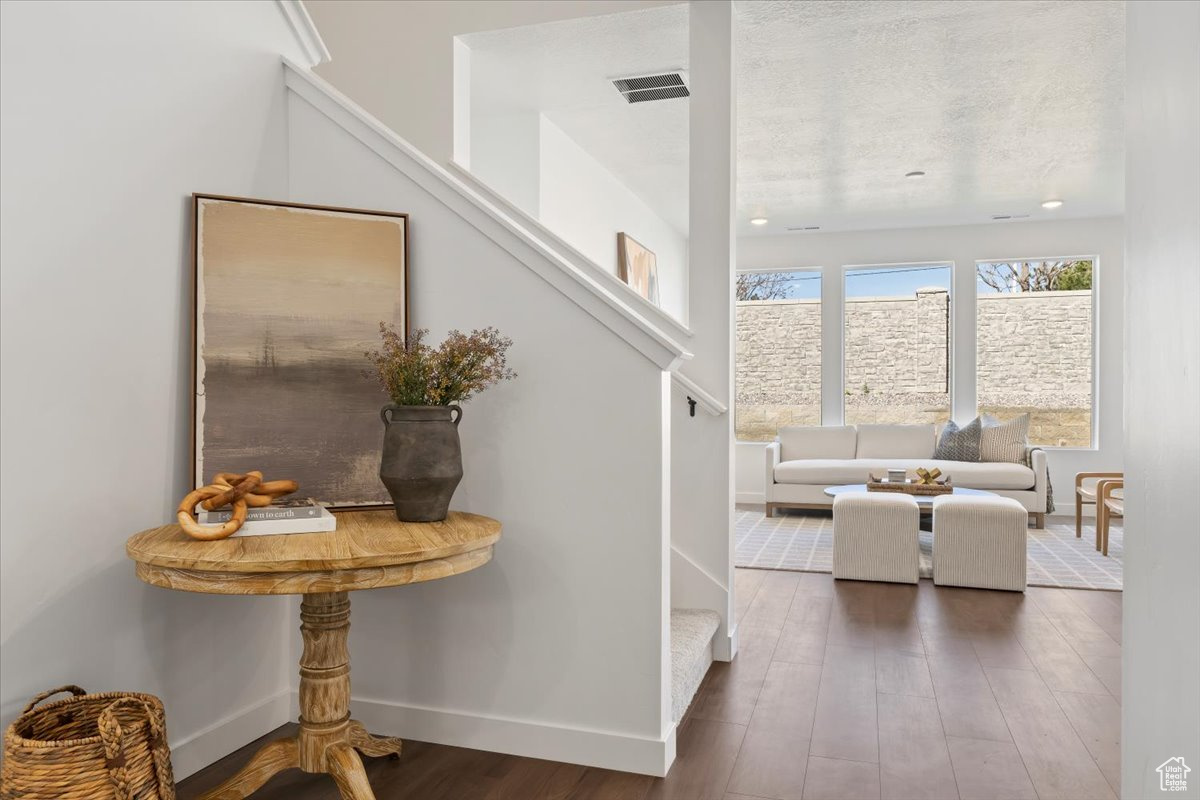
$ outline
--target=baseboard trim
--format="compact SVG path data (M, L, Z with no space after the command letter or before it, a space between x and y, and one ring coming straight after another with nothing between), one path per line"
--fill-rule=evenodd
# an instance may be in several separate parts
M732 662L738 651L738 631L736 627L728 635L723 637L718 634L714 637L713 644L713 654L714 660L724 662Z
M765 492L736 492L734 501L738 504L742 504L765 505Z
M663 777L675 759L676 731L673 722L662 739L519 720L460 713L355 697L351 700L352 715L374 733L415 739L421 741Z
M214 723L203 729L171 744L173 773L177 779L183 779L286 723L294 719L291 713L293 691L285 689L270 697ZM170 722L168 709L168 727Z

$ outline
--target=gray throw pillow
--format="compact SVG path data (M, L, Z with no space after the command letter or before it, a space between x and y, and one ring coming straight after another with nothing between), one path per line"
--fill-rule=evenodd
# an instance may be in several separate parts
M1030 415L1026 413L1012 419L1001 422L989 416L984 419L980 443L980 460L986 462L1001 462L1024 463L1030 424Z
M982 421L978 417L971 422L961 428L953 421L949 421L943 429L933 456L937 460L948 460L970 462L979 462L980 456Z

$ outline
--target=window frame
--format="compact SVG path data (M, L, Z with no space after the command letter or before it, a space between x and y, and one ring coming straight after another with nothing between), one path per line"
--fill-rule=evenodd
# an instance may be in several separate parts
M849 264L840 266L840 345L839 396L841 400L841 425L855 424L846 422L846 346L847 298L846 283L851 271L870 269L896 269L920 267L948 269L950 275L949 304L951 310L949 316L949 338L947 352L947 374L949 417L953 421L956 397L956 383L954 366L960 332L953 311L955 300L959 290L956 263L953 259L940 260L935 259L927 261L900 262L877 264Z
M818 296L821 312L821 327L819 340L821 357L821 364L817 374L822 378L818 383L818 410L816 427L825 427L824 412L825 408L823 390L824 364L826 356L826 334L823 313L824 315L826 266L803 266L801 267L774 267L734 268L735 287L737 276L741 274L782 273L795 273L804 272L817 274L820 284L820 292ZM736 322L737 302L735 289L733 314L734 360L732 374L733 397L730 410L733 415L733 437L735 445L765 445L770 442L737 438L737 365L736 342Z
M1062 446L1029 443L1031 447L1057 451L1099 452L1100 447L1099 421L1101 412L1099 395L1100 369L1099 327L1100 307L1098 290L1101 261L1099 255L1073 255L1039 256L1006 258L982 258L974 260L975 289L978 296L978 269L981 264L1023 262L1068 261L1088 260L1092 262L1091 301L1091 337L1090 444L1085 446ZM975 379L976 417L980 412L978 378L978 324L979 318L978 299L975 303Z

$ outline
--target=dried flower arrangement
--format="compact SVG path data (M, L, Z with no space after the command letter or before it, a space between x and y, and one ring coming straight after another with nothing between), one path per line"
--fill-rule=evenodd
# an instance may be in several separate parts
M416 329L405 340L392 325L380 322L382 349L366 352L365 356L374 366L374 371L364 371L365 376L376 378L397 406L435 406L459 403L502 381L516 378L516 373L507 366L506 354L513 342L493 327L473 331L468 335L454 329L436 349L423 342L429 329Z

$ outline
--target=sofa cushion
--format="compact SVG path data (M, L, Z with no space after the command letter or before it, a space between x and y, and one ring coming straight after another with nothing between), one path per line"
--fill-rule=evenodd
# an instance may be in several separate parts
M988 415L984 415L980 446L980 460L986 462L1024 462L1031 416L1027 413L1007 421L1001 422Z
M980 461L980 445L982 429L982 419L977 417L961 429L953 420L947 422L939 434L934 454L935 459L959 461L976 462Z
M1035 472L1024 464L1009 462L967 462L940 460L933 460L931 465L942 470L943 475L949 477L953 485L968 488L991 490L1033 490L1035 482Z
M812 459L854 459L856 454L856 430L854 426L825 427L821 426L793 426L780 428L778 434L781 446L781 460Z
M955 486L988 490L1032 490L1035 482L1034 472L1023 464L1007 462L965 462L930 459L807 459L781 462L775 469L775 481L779 483L817 485L835 485L865 483L871 473L881 478L888 468L903 468L912 473L917 467L938 468L944 475L948 475Z
M884 462L864 459L807 459L783 461L775 467L775 482L780 483L823 485L836 485L865 483L868 479L868 475L873 469L879 475Z
M883 459L900 458L927 459L932 458L936 442L933 424L926 425L859 425L856 457L862 459Z

